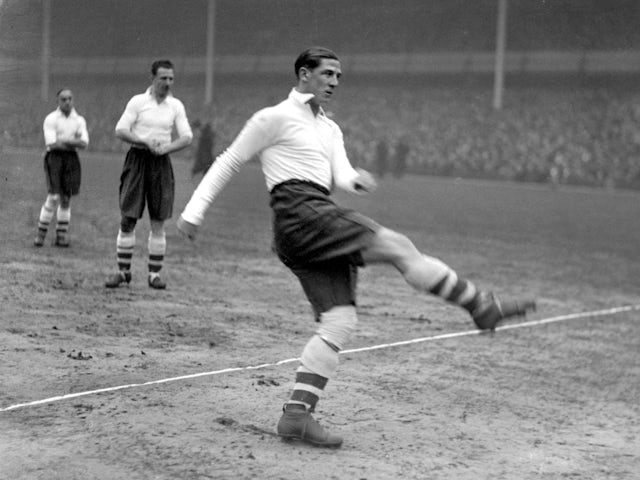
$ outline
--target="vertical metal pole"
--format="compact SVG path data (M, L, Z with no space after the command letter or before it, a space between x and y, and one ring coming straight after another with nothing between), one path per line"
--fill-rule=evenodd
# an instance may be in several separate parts
M42 0L43 4L42 42L41 75L42 73L41 84L41 97L43 101L47 101L49 97L50 65L50 58L51 54L50 49L50 34L51 12L51 0Z
M493 105L494 109L498 110L502 108L503 99L504 69L504 65L506 38L507 0L498 0L498 13L497 20L496 43L495 59L494 82L494 92Z
M205 103L210 109L213 99L214 75L215 37L215 22L216 0L209 0L208 3L207 28L206 66L205 77Z

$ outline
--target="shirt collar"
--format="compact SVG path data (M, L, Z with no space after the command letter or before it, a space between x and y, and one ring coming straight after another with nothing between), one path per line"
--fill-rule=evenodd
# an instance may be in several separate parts
M293 87L289 95L289 99L301 105L305 105L311 108L308 104L310 100L315 96L310 93L301 93ZM321 106L319 109L318 115L325 116L325 112Z
M152 86L149 86L146 91L146 94L155 100L155 98L152 94ZM170 90L167 96L165 99L171 97L173 97L173 95L171 91Z
M69 118L77 116L77 112L76 112L75 108L72 108L70 113L68 117L66 118ZM62 116L66 117L65 115L60 108L61 107L57 107L57 111L60 116Z

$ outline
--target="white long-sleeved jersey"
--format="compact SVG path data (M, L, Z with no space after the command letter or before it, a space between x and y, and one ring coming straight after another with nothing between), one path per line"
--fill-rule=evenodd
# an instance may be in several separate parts
M336 123L326 116L322 109L315 116L308 102L314 95L301 93L293 89L286 100L274 106L263 109L254 114L230 146L215 161L193 194L182 215L183 219L192 224L200 225L208 208L219 193L238 170L255 156L259 156L268 190L285 181L294 179L310 181L332 190L334 186L350 192L356 193L354 182L359 174L351 165L346 154L342 132Z

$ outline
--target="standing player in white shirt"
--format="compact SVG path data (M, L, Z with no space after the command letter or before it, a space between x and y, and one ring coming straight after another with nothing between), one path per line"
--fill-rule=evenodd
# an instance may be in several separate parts
M171 90L174 80L174 65L168 60L158 60L151 65L152 84L145 93L137 95L131 98L115 128L116 137L131 145L126 157L121 176L119 202L121 213L121 221L116 243L118 272L109 276L105 284L106 288L114 288L131 281L131 267L133 250L135 245L135 227L147 206L150 222L150 233L148 239L148 286L155 289L165 289L167 284L158 276L163 266L166 249L164 223L172 214L175 188L173 170L169 154L183 149L191 143L193 135L182 102L172 95ZM171 139L174 126L177 132L177 138Z
M44 158L44 167L47 184L48 194L39 214L38 229L34 242L35 247L43 246L49 225L56 214L56 238L54 244L60 247L69 247L68 233L71 216L70 203L71 197L78 194L81 181L81 167L77 149L83 149L88 146L89 138L85 119L77 113L74 107L73 94L69 88L63 88L57 92L58 108L46 116L43 125L44 138L47 151Z
M195 191L178 221L179 230L193 240L207 209L235 172L255 155L259 155L271 199L275 249L280 259L298 278L314 310L319 329L303 349L293 388L277 427L277 432L282 438L299 439L318 446L336 447L342 445L342 438L327 432L311 415L327 382L334 374L338 365L339 356L357 322L355 289L358 267L374 263L388 263L395 267L409 284L419 291L438 296L467 310L479 329L492 330L502 319L524 314L536 305L532 300L513 300L500 302L495 295L480 290L471 282L460 277L447 265L435 258L422 254L406 236L382 226L357 212L337 206L329 195L335 187L354 193L373 191L376 185L373 176L366 171L352 168L346 155L342 133L337 124L326 116L322 107L329 102L339 82L342 70L337 56L328 49L317 47L304 51L295 62L296 85L287 99L275 106L258 111L248 122L229 148L218 157Z

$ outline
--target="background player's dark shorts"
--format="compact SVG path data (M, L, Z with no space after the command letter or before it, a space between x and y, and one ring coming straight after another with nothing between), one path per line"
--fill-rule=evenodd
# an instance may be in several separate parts
M171 217L173 208L175 184L173 171L169 155L157 156L145 149L131 148L127 153L120 180L120 190L119 199L121 212L123 216L140 219L143 215L146 204L151 220L165 220Z
M81 167L78 155L76 151L53 150L46 153L44 160L44 167L48 193L51 194L60 194L68 196L73 196L79 194L81 179Z
M339 305L355 305L355 290L357 279L357 267L364 265L360 251L367 246L375 232L381 227L375 221L352 210L337 206L330 197L326 189L311 182L299 181L289 181L278 185L271 191L271 205L273 212L274 249L283 263L298 277L307 296L313 307L317 320L321 313Z

